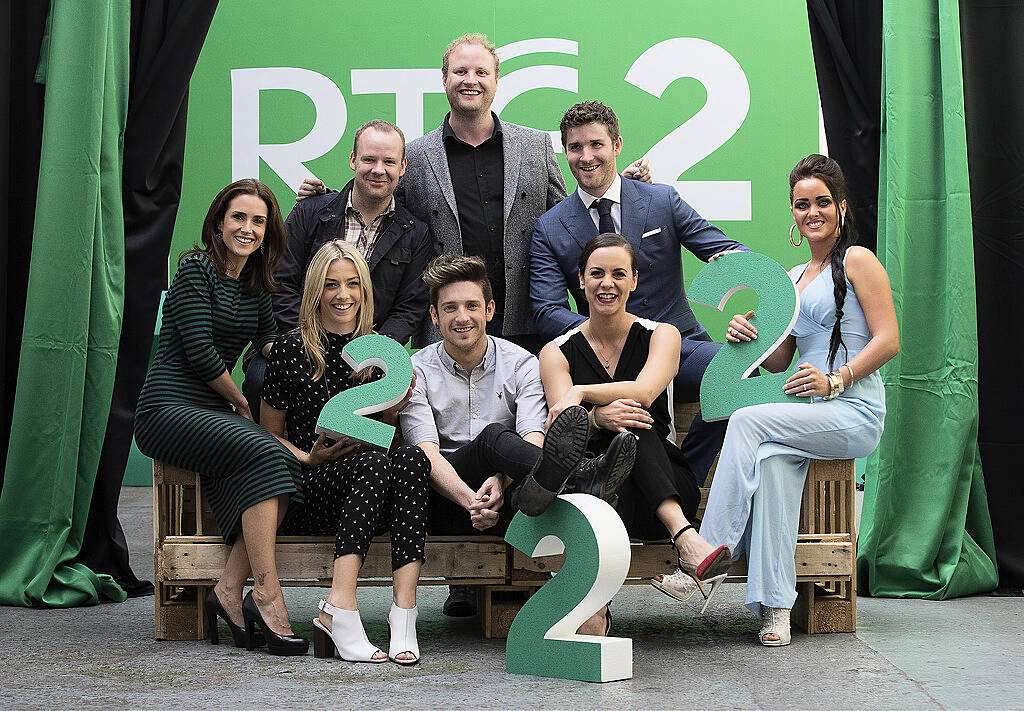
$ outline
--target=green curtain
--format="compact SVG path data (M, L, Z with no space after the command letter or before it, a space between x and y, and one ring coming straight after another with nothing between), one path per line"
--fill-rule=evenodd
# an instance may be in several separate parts
M883 438L867 469L858 561L858 588L863 595L941 599L992 590L998 585L994 548L978 446L978 357L974 259L969 187L958 0L885 0L883 7L882 115L878 253L889 274L900 323L901 352L883 371L888 410Z
M37 80L46 84L44 124L25 320L10 441L0 508L0 604L66 606L98 603L101 599L124 600L125 594L112 579L71 562L81 547L106 425L114 379L123 304L124 231L121 194L122 141L127 109L130 15L130 0L51 0Z

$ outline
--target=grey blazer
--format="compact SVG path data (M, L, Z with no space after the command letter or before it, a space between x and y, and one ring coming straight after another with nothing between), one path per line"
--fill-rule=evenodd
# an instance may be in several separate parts
M504 321L504 335L536 334L529 297L529 244L535 220L566 197L566 190L549 135L541 131L502 121L501 126L504 161L504 257L506 272L506 299ZM415 216L429 225L440 252L462 254L463 246L456 202L442 136L441 126L407 145L407 169L399 184L403 204ZM440 335L428 319L427 343L439 340Z

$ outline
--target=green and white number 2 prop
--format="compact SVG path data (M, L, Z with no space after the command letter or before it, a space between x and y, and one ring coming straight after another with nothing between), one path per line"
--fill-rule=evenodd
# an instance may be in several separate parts
M316 432L333 439L348 438L358 440L377 448L387 450L393 441L395 430L393 426L365 417L386 409L399 402L405 395L411 383L413 372L410 356L404 347L389 337L377 334L367 334L348 342L342 352L342 357L355 372L374 365L386 373L381 379L364 383L338 393L325 404L318 418Z
M604 500L585 494L566 494L558 497L542 515L533 518L517 512L509 527L504 540L530 557L567 553L563 567L530 598L514 619L508 634L506 650L506 672L596 682L612 681L632 678L632 640L628 638L604 637L577 634L577 629L613 597L624 581L631 561L629 539L620 517Z
M724 419L743 406L770 403L809 403L808 399L785 394L782 387L791 372L767 373L751 378L750 374L762 363L789 334L796 322L799 308L799 294L787 271L779 264L765 255L751 252L739 252L724 255L706 265L696 276L687 293L687 299L722 311L732 295L744 288L753 289L758 297L758 307L750 322L758 329L758 338L749 342L725 343L707 367L700 386L700 400L702 416L707 421Z

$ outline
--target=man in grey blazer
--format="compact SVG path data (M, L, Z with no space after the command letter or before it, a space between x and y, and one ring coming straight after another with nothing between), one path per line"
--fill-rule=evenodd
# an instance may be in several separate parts
M442 79L451 110L438 128L407 144L407 169L396 193L412 214L428 224L441 252L480 256L486 263L497 309L487 333L510 340L536 354L546 341L537 335L529 301L528 247L535 219L565 198L566 190L550 138L542 131L502 121L491 111L499 74L499 60L493 45L481 34L464 34L451 42L442 58ZM296 199L324 192L323 184L314 178L305 180ZM623 174L641 180L649 180L646 160L640 159ZM425 324L424 343L440 340L440 333L428 320Z
M693 210L671 186L623 180L617 173L616 159L623 147L617 117L610 108L597 102L584 102L569 108L560 125L567 160L579 187L561 203L536 220L530 248L531 276L530 293L537 330L548 341L585 321L587 304L579 287L578 260L585 244L598 233L611 232L625 236L638 254L639 285L628 300L627 310L636 316L675 325L682 335L680 368L674 384L675 397L689 402L697 399L704 370L721 345L713 341L694 316L685 295L680 245L707 262L726 252L736 250L749 251L747 247L727 237ZM705 423L698 413L681 448L699 484L703 482L724 438L725 422ZM581 314L569 310L568 293L572 294Z

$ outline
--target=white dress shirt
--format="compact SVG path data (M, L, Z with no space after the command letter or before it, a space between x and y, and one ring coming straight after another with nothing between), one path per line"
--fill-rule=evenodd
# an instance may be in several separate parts
M605 198L612 201L611 215L616 233L621 234L621 176L616 175L614 182L602 196L596 196L591 195L578 186L577 193L588 211L596 227L599 227L599 217L596 208L591 208L593 202L600 198Z

